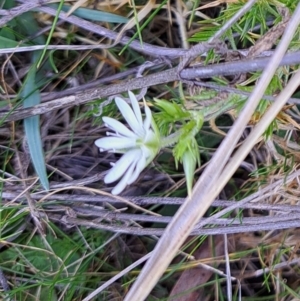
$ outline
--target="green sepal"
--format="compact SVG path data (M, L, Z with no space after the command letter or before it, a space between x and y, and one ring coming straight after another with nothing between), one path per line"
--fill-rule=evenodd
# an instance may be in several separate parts
M187 118L189 116L189 112L185 110L185 109L174 102L154 98L156 105L159 109L167 115L168 115L169 119L174 120L179 120Z
M192 194L193 183L196 166L197 161L198 161L196 157L194 155L193 150L192 150L188 148L183 155L182 160L184 171L186 179L186 182L188 194L190 197Z

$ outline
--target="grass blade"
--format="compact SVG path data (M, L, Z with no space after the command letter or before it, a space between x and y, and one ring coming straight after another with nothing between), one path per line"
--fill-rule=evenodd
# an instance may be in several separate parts
M49 190L49 183L47 175L42 145L41 137L40 133L39 116L32 116L24 120L25 136L26 134L27 141L32 162L36 172L40 179L40 182L45 190ZM32 68L27 77L27 79L24 84L24 88L21 94L24 98L23 106L26 108L40 103L40 95L39 91L36 86L35 81L35 74L36 76L35 68Z
M106 12L87 8L79 7L81 8L76 9L72 14L78 17L92 21L106 22L113 23L126 23L128 22L128 18L111 13ZM71 9L72 6L68 5L63 5L62 7L62 11L67 12ZM58 4L50 4L49 7L54 8L58 8Z

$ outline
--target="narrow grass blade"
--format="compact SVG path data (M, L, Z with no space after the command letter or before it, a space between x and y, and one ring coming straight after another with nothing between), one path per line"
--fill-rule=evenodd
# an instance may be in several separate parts
M128 22L128 18L114 14L102 11L85 8L77 8L72 14L78 17L92 21L97 21L113 23L126 23ZM64 5L63 4L62 9L64 12L68 12L71 7L70 5ZM52 4L48 6L50 7L55 8L58 8L58 4Z
M39 176L41 184L45 190L49 190L49 184L46 169L40 131L39 116L35 116L24 119L24 128L32 163L38 176ZM36 83L42 84L46 80L43 76L46 70L51 69L49 62L47 61L37 70L37 63L41 56L42 51L35 51L32 55L32 65L24 83L20 94L23 99L23 107L26 108L39 104L41 100L40 97L40 93ZM17 19L20 25L28 35L34 35L39 29L38 25L31 11L23 14L22 17ZM45 40L42 35L32 40L37 44L45 45Z
M57 13L53 21L51 29L46 42L45 48L44 48L37 64L37 68L39 68L45 56L47 50L47 46L49 45L57 23L58 19L58 17L62 9L63 3L63 1L62 0L58 7Z
M43 151L41 138L40 131L39 116L32 116L24 120L25 136L26 134L27 141L32 162L36 172L40 179L40 182L45 190L49 190L49 183L47 175ZM27 77L27 79L24 84L24 88L21 94L24 98L23 106L26 108L40 103L40 94L35 84L35 74L36 76L35 68L32 68Z

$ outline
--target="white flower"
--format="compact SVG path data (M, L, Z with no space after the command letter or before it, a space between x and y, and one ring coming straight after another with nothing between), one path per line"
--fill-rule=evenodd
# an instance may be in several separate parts
M132 92L128 91L131 102L132 108L122 99L116 96L115 101L120 111L130 127L131 130L124 126L121 122L109 117L103 117L103 120L106 126L116 133L107 133L109 137L101 138L95 141L96 146L99 147L100 151L109 151L113 152L124 153L120 160L114 164L112 168L104 178L104 183L111 183L123 177L113 189L111 193L116 195L122 192L127 185L131 184L136 180L143 169L152 161L159 151L160 147L160 137L152 117L150 109L145 105L145 119L143 122L141 111L137 100L135 96Z

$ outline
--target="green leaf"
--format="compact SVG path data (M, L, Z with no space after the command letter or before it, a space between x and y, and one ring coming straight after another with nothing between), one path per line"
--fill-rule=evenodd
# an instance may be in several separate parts
M198 146L196 139L192 135L192 131L187 134L183 134L176 146L174 147L173 151L174 159L175 157L176 166L178 166L178 162L181 162L183 165L188 193L189 197L191 195L192 191L195 170L197 163L200 167L200 158Z
M39 116L35 116L24 119L24 123L25 133L29 149L30 157L36 172L44 189L49 190L49 182L47 176L40 132ZM36 84L38 82L42 83L44 81L43 72L48 68L49 64L47 61L37 72L36 63L41 55L41 51L35 51L32 55L32 66L30 69L22 88L20 95L24 99L23 104L24 108L27 108L36 105L40 103L40 93ZM26 13L22 14L22 18L16 18L20 27L28 34L33 34L39 30L38 25L31 11ZM45 44L44 36L39 36L33 40L38 44Z
M128 22L128 18L114 14L110 13L86 8L81 8L81 7L77 9L71 14L91 21L97 21L113 23L126 23ZM69 11L71 7L70 5L63 5L61 9L65 12ZM58 4L51 4L50 7L58 9Z
M174 118L175 119L176 119L187 116L186 115L186 113L180 106L173 102L165 100L153 98L156 104L157 108L158 107L163 111Z
M192 194L193 183L195 170L196 168L197 159L194 155L192 150L191 149L187 149L185 153L183 154L182 161L184 169L184 173L185 173L187 189L188 191L188 195L191 196Z
M20 43L15 41L15 40L10 39L3 36L1 36L1 31L0 33L0 49L7 48L12 48L16 47L21 44Z
M28 261L37 269L44 272L55 271L61 275L54 275L59 278L65 276L65 272L69 273L73 273L77 270L75 265L67 266L69 265L80 258L76 248L65 239L55 238L51 235L48 235L45 237L47 241L51 246L53 253L49 253L45 248L42 237L35 235L29 243L29 245L35 247L32 249L24 250L24 254ZM61 267L68 266L69 267L65 270Z
M46 169L40 133L39 116L32 116L24 120L24 127L29 149L29 151L34 168L40 179L40 181L45 190L49 190L49 183L46 171ZM35 77L36 73L35 71L35 67L33 67L28 74L27 78L24 84L24 88L21 94L24 98L23 104L24 108L30 107L40 103L40 95L39 91L36 86L35 81Z
M3 37L10 40L15 41L16 41L16 38L14 33L12 29L7 27L5 27L1 29L0 32L0 37Z

